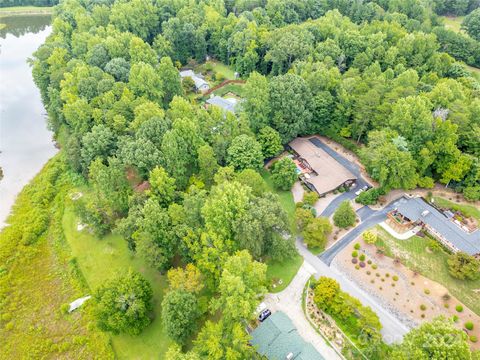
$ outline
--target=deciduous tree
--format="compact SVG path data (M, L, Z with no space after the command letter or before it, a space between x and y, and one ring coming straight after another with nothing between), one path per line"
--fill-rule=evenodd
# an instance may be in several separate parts
M449 273L454 277L458 279L465 280L474 280L480 278L480 261L474 257L467 254L463 252L458 252L455 254L450 256L448 260L449 269Z
M261 168L263 164L263 156L260 144L252 137L247 135L240 135L235 137L227 151L228 155L228 164L232 166L237 170L252 169L257 170Z
M283 190L290 190L293 185L298 178L297 169L295 164L289 157L284 157L274 163L271 168L271 178L275 186Z
M122 333L127 333L133 335L137 335L151 322L150 315L152 308L151 301L153 293L152 289L147 280L145 280L141 274L129 271L126 275L121 276L115 279L108 281L94 292L93 297L95 304L95 313L100 329L112 332L115 334Z
M310 247L318 247L323 249L326 245L327 237L332 231L332 226L328 218L319 217L311 220L306 226L302 232L302 235L306 244Z
M162 322L165 329L170 338L179 343L184 344L188 338L196 329L196 322L200 314L196 297L193 293L178 289L176 290L170 290L164 297L162 304Z
M283 149L283 147L279 133L275 130L268 126L264 126L266 127L261 128L257 137L257 139L260 144L262 148L262 151L264 158L271 158L279 154Z
M395 346L391 356L392 359L407 359L418 360L429 359L433 360L450 359L464 359L469 360L473 359L467 340L467 335L461 330L454 326L453 322L443 317L437 317L433 321L424 323L419 327L413 329L404 336L403 342L399 345Z
M343 228L347 228L355 224L356 216L355 212L352 207L349 201L347 200L340 204L335 212L333 217L334 223L337 227Z

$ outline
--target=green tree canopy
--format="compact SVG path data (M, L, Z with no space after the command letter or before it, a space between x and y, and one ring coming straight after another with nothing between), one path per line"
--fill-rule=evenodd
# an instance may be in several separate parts
M462 359L469 360L473 359L467 340L467 335L461 330L454 326L453 322L442 317L438 317L431 321L423 324L420 327L412 329L404 338L402 343L394 348L391 359L408 359L417 360L430 359L434 360L449 359Z
M306 226L302 232L302 235L306 244L310 247L318 247L323 249L325 247L327 240L327 236L332 232L332 226L328 218L323 218L321 217L312 219Z
M271 168L271 178L275 186L283 190L290 190L293 185L298 178L297 169L295 163L288 157L284 157L274 163Z
M251 169L258 170L262 167L263 163L263 156L260 144L252 137L247 135L240 135L235 137L227 151L228 155L228 164L232 166L237 170Z
M333 216L334 224L338 227L343 228L347 228L355 224L356 216L355 212L348 200L346 200L339 205Z
M150 315L152 308L151 301L153 293L150 284L140 274L129 271L126 275L121 276L115 279L108 281L94 292L93 297L95 304L95 313L100 329L112 332L115 334L122 333L127 333L133 335L138 335L151 322Z
M275 130L268 126L264 126L266 127L261 128L258 134L257 139L261 146L263 155L266 158L271 158L279 154L283 149L283 147L279 133Z
M474 257L467 254L463 252L458 252L450 256L448 260L449 272L452 276L458 279L465 280L474 280L480 278L480 261Z
M184 344L188 337L196 331L196 322L200 314L197 300L194 294L183 290L170 290L164 297L162 304L162 322L165 329L170 338L179 343Z
M478 41L480 41L480 9L476 9L469 14L465 17L462 23L462 29L464 29L468 34L470 36L474 39Z

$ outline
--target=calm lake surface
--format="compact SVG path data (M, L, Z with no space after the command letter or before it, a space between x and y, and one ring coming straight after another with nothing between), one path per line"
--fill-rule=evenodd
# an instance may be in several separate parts
M40 170L43 166L57 151L52 140L52 133L47 129L45 109L42 104L39 91L33 81L30 67L26 61L38 47L43 43L50 32L50 16L40 15L1 17L0 22L8 25L0 31L0 165L3 169L4 177L0 182L0 228L2 228L18 193Z

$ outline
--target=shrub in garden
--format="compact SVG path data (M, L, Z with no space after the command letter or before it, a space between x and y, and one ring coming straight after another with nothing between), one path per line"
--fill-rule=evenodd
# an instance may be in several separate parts
M319 198L319 196L317 192L313 191L309 191L305 193L303 197L303 201L304 203L309 205L312 206L316 203Z
M452 320L455 322L457 322L459 319L460 318L456 315L453 315Z
M368 276L369 275L371 274L371 271L368 271L366 272Z
M472 330L474 329L474 324L470 321L469 321L464 324L464 325L466 329L471 331Z
M357 243L354 245L354 249L359 250L360 250L361 246L359 243Z
M477 336L473 335L472 334L469 338L472 343L476 343L478 340Z
M449 301L451 298L450 294L447 293L443 295L442 298L444 301Z
M372 205L377 203L379 197L383 195L386 193L385 189L381 188L372 188L368 190L361 193L356 197L355 201L358 203L365 205Z
M391 276L389 275L391 274L387 273L385 275L387 278Z
M365 261L365 255L363 254L361 254L359 258L361 262L362 261Z
M430 294L430 290L428 289L424 289L424 293L428 295Z
M446 303L443 305L445 306L443 307L448 309L449 308L449 304L447 303Z
M375 264L373 264L372 266L372 270L373 268L374 270L378 268L379 267Z
M423 312L424 311L427 309L426 305L422 304L421 303L420 308Z
M356 258L352 258L352 262L353 264L357 264L358 263L358 259Z
M342 202L339 206L335 212L333 217L334 223L337 227L343 228L347 228L355 224L356 215L354 210L348 200Z
M394 275L392 278L393 281L398 281L399 280L398 276Z
M437 252L441 250L441 246L440 245L436 240L432 239L428 241L428 248L433 252Z
M457 312L463 312L463 306L461 305L457 305L455 308Z
M352 253L352 257L356 258L357 256L358 258L358 251L353 251Z
M421 314L421 317L424 318L425 318L425 314Z
M359 265L355 265L355 269L359 270L360 268L360 266Z
M369 260L367 262L369 265L373 263L371 262L373 261Z
M364 232L362 236L365 242L365 243L370 244L375 244L377 241L377 234L374 232L370 230L369 230L365 232Z
M363 268L367 265L362 261L359 263L359 265L362 269Z

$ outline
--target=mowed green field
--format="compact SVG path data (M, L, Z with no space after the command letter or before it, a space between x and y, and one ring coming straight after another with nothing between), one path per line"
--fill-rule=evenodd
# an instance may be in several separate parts
M442 16L439 18L443 21L445 28L457 32L463 32L461 29L461 24L464 18L463 16L458 17L446 16Z
M394 238L378 225L377 227L379 238L377 245L384 247L387 256L391 257L398 256L403 259L403 264L410 269L416 270L424 276L443 285L448 289L450 293L456 297L478 315L480 315L480 304L479 297L475 290L480 288L480 280L470 281L463 281L454 278L449 274L447 260L449 256L444 250L432 253L427 252L426 248L428 244L429 238L423 238L415 236L407 240L398 240Z
M40 14L49 14L53 13L53 7L47 7L25 6L18 6L16 7L8 7L0 8L0 17L5 16L20 15L24 15L29 14L27 15Z
M77 231L78 220L75 215L71 203L66 209L63 219L63 227L68 243L89 286L92 290L99 286L106 281L130 269L142 273L152 286L154 294L154 307L155 319L139 336L121 335L111 335L114 350L118 359L161 359L166 351L170 342L163 328L160 317L161 311L161 303L166 285L166 279L157 271L146 266L142 259L135 257L129 250L126 242L122 237L115 235L109 235L102 239L98 239L86 230Z

